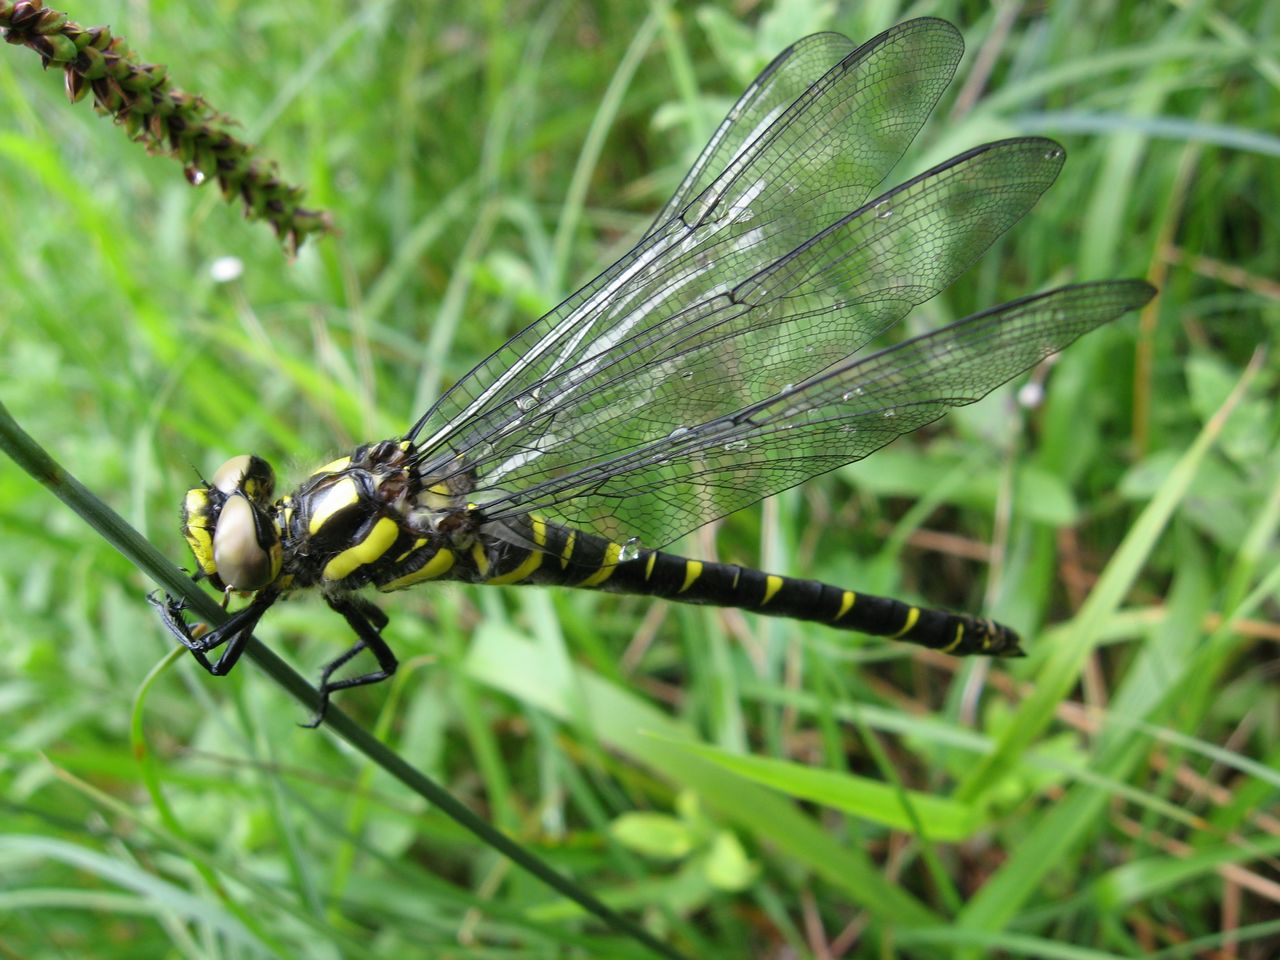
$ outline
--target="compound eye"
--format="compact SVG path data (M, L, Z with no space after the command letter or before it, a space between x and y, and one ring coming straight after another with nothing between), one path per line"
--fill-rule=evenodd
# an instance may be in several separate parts
M272 467L264 460L254 455L240 455L230 459L218 468L213 477L212 486L228 496L241 489L254 503L264 504L269 501L274 490L275 476Z
M248 592L260 589L274 580L279 573L282 560L282 549L278 531L265 512L255 505L243 491L237 490L227 499L218 518L213 539L213 556L217 574L226 585L234 590Z

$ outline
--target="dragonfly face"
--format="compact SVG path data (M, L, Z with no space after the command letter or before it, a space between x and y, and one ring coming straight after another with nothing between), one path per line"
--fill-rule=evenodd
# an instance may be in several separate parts
M182 531L192 551L199 572L220 589L244 592L257 590L274 580L280 571L282 556L280 533L270 503L275 483L274 471L266 461L250 454L230 458L215 472L213 481L187 491L182 508Z
M315 586L356 632L358 643L324 670L321 694L389 677L397 662L380 634L388 618L354 592L365 585L388 591L430 580L574 586L748 609L908 641L958 654L1019 655L1018 636L1000 624L805 580L679 557L653 549L761 499L860 458L959 405L972 403L1087 332L1147 302L1155 291L1142 281L1083 283L1024 297L880 350L871 345L912 309L942 291L1030 209L1062 169L1066 152L1052 140L1028 136L978 146L876 196L940 97L962 56L961 35L945 21L925 18L902 23L860 46L832 32L802 39L779 55L738 100L664 209L630 252L552 311L529 325L458 382L400 438L366 445L316 471L288 496L272 503L270 469L257 458L237 458L186 497L183 528L201 575L220 588L252 592L252 601L223 626L197 638L174 600L159 602L166 626L215 674L229 671L263 612L283 593ZM333 672L365 649L374 653L378 670L335 681ZM223 643L228 647L215 665L204 656Z

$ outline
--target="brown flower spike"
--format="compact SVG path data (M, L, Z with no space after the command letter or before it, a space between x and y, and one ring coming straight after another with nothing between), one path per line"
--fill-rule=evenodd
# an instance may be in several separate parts
M40 55L46 68L53 64L64 70L67 95L74 104L92 92L96 111L111 115L132 138L143 143L150 152L171 154L183 163L188 181L195 186L215 176L226 200L238 196L244 201L246 218L268 220L291 255L308 236L332 231L332 220L326 212L301 208L302 188L283 183L274 173L274 166L253 161L251 146L227 132L233 121L213 110L203 98L171 86L166 67L142 62L123 40L104 26L86 28L37 0L0 0L0 29L8 43L30 47Z

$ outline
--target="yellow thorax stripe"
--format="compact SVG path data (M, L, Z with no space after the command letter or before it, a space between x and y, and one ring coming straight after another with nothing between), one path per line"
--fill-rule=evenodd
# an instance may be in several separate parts
M384 592L388 592L401 589L428 580L438 578L451 570L455 562L455 554L447 548L441 548L418 570L382 585L379 589Z
M331 559L326 565L323 572L324 579L331 581L340 581L362 566L373 563L380 559L398 538L399 528L391 518L383 517L378 520L368 534L361 542L346 549Z
M394 559L397 564L401 563L414 552L429 542L426 538L418 538L411 547Z
M312 536L316 535L323 526L335 513L358 502L359 494L354 480L348 476L334 483L320 495L314 506L309 520L308 531Z
M348 468L351 464L350 456L345 456L336 459L314 470L311 476L317 476L323 474L338 473Z

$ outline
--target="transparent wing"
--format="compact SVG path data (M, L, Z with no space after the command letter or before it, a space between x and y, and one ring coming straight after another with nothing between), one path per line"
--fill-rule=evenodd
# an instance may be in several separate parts
M803 38L779 54L751 84L729 111L673 195L655 219L646 236L650 236L712 184L717 175L724 170L808 89L855 51L855 44L848 38L838 33L820 33Z
M775 62L729 116L669 206L680 209L654 229L626 256L543 318L530 325L459 381L406 435L444 458L454 456L457 439L491 431L494 419L518 420L540 384L563 375L600 351L600 345L643 334L648 325L670 319L654 310L677 302L684 308L714 297L783 256L863 202L903 154L953 75L964 45L956 29L943 21L923 18L898 25L843 57L781 109L780 105L840 47L828 34L797 45L781 63Z
M1056 177L1063 160L1063 150L1051 141L1031 137L977 147L913 179L856 210L760 270L754 249L726 249L714 265L724 289L711 297L688 302L679 283L627 308L639 321L622 320L594 340L592 354L448 436L446 456L428 455L424 473L434 476L452 462L475 478L474 500L513 495L575 473L592 464L624 456L744 410L835 367L848 365L856 352L911 309L944 289L1007 228L1021 218Z
M499 521L535 510L571 525L598 530L616 539L639 537L645 546L658 547L702 525L809 478L862 458L899 436L937 419L949 408L971 403L1092 329L1146 303L1156 291L1142 281L1113 281L1069 286L995 307L850 363L738 412L607 460L583 463L578 469L485 504L485 515Z

